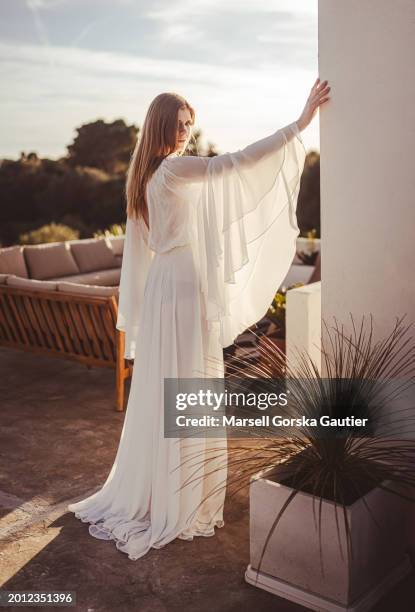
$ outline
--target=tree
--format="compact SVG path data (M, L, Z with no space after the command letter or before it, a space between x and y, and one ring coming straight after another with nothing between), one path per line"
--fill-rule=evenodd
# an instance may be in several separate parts
M61 160L39 159L35 162L26 160L22 161L4 160L0 167L0 246L15 245L21 235L53 222L67 225L80 232L80 238L91 236L92 232L117 222L123 218L124 210L124 176L115 174L111 175L97 168L77 166L73 167Z
M203 147L201 140L202 131L199 129L193 129L192 136L186 150L186 154L193 156L203 156L212 157L218 154L214 144L210 142L207 143L207 148Z
M301 230L302 234L313 229L317 230L317 237L320 237L320 154L314 150L307 153L303 172L301 180L301 187L298 199L297 212L298 224Z
M77 129L77 136L72 144L68 146L68 156L58 160L41 159L35 152L22 152L18 161L3 159L0 164L0 246L17 243L20 235L51 223L64 224L79 232L80 238L89 237L93 233L125 219L125 175L132 152L136 144L139 129L133 125L128 126L120 119L111 123L100 120L84 125ZM312 151L307 153L297 208L298 223L302 233L315 228L320 236L320 174L319 153ZM218 154L214 145L209 142L204 146L201 139L202 133L200 129L195 129L186 154L212 157Z
M84 125L76 129L77 135L72 144L68 146L68 155L66 159L71 166L86 166L98 168L110 174L120 174L126 171L131 155L136 143L139 128L134 125L128 125L121 119L108 123L101 119Z

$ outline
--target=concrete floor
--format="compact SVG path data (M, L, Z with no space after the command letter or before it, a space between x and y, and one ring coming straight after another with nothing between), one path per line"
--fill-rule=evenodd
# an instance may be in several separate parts
M124 415L114 411L114 377L111 371L91 369L66 361L0 348L0 374L1 422L0 521L3 542L0 554L1 575L0 588L7 590L76 590L77 604L74 609L82 611L199 612L248 610L286 612L299 612L305 609L244 583L244 572L249 560L249 531L247 490L227 502L225 508L225 526L211 538L196 538L192 543L176 539L162 550L152 550L141 560L131 561L110 542L96 540L88 534L88 526L66 511L67 503L86 496L100 487L106 479L115 457ZM374 612L412 612L415 608L414 574L391 591L375 608Z

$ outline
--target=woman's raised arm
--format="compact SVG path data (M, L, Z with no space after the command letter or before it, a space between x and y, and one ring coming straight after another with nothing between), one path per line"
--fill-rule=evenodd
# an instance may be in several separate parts
M208 173L225 175L227 171L232 172L236 166L241 170L255 168L260 171L260 162L270 158L296 137L302 144L300 132L306 128L312 120L320 106L330 99L328 95L330 88L327 80L322 82L317 78L311 90L299 119L280 129L270 135L247 146L243 149L232 153L226 153L213 157L175 157L165 160L171 173L171 177L193 182L204 182Z
M197 224L196 258L202 271L202 287L209 319L220 321L221 339L222 346L228 346L236 336L263 316L285 275L294 256L296 241L299 231L296 221L296 205L306 153L295 122L258 141L238 151L210 158L206 170L206 179L203 184L195 208Z
M163 162L166 166L167 171L171 174L171 178L176 178L185 182L203 182L212 170L216 174L226 175L227 172L232 172L236 165L242 169L253 168L263 160L279 151L285 144L289 142L295 137L300 137L300 131L297 122L293 122L270 135L255 142L242 149L231 153L227 152L213 157L183 156L168 158Z
M272 134L253 143L240 150L233 153L226 153L215 158L215 167L223 167L223 170L232 169L235 161L240 168L252 168L257 164L266 158L274 154L295 137L300 137L300 131L297 122L293 122L288 125L278 130Z

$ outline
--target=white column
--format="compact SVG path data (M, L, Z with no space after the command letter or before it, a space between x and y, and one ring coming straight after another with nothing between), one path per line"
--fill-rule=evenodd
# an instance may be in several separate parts
M405 323L415 323L415 84L414 71L415 49L415 2L411 0L350 0L345 1L319 0L319 75L322 80L329 79L331 99L320 111L322 274L322 316L327 324L332 325L334 316L345 325L345 331L351 333L349 312L359 324L363 315L373 314L374 341L389 335L397 318L406 313ZM411 543L415 549L415 527L412 526ZM406 400L413 406L413 397ZM326 336L323 325L323 343Z
M415 86L414 70L415 50L415 2L411 0L349 0L345 2L319 0L319 77L329 81L331 99L320 111L322 265L322 317L331 325L335 316L350 328L350 311L359 323L362 315L373 314L375 339L390 333L397 316L407 313L406 322L415 321Z

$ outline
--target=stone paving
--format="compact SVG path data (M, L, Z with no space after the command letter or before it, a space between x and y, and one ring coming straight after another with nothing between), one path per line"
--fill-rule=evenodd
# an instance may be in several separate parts
M141 560L131 561L110 542L100 541L89 536L87 526L66 511L66 503L86 496L99 488L105 480L115 457L124 415L114 411L114 373L100 369L88 369L80 364L0 347L1 438L0 443L0 523L2 538L0 557L1 576L0 587L5 590L75 590L77 595L76 611L198 612L253 611L299 612L306 609L247 584L244 580L244 572L249 560L248 496L246 490L227 501L225 508L225 526L211 538L198 538L191 542L176 540L161 550L152 550ZM415 610L414 579L413 574L400 584L374 608L374 612L407 612Z

